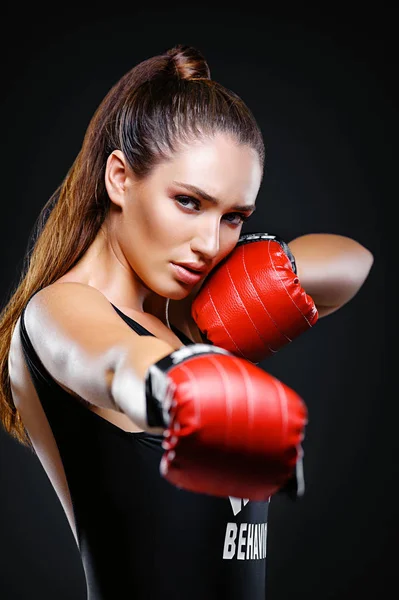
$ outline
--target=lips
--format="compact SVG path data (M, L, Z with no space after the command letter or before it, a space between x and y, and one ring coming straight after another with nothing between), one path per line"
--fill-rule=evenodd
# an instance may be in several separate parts
M195 263L173 263L175 264L196 273L202 273L206 271L207 269L206 265L202 265Z
M177 263L171 263L174 271L175 277L180 281L184 283L190 284L194 284L200 281L204 274L205 269L201 272L202 271L192 269Z

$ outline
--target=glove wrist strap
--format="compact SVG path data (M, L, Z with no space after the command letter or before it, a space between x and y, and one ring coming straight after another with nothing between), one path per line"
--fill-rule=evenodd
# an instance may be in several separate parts
M251 233L247 234L244 234L238 239L237 246L243 245L251 242L264 240L269 241L274 241L278 242L289 259L291 264L292 269L295 274L297 274L297 271L295 259L287 243L283 239L278 236L273 234L263 233Z

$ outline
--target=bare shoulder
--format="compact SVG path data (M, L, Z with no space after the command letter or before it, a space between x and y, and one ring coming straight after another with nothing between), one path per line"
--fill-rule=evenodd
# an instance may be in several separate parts
M115 310L111 302L100 290L84 283L67 281L69 282L57 282L39 291L31 300L26 308L27 330L40 342L41 336L57 334L66 341L78 340L80 346L88 350L92 348L96 350L114 346L120 346L129 343L135 338L135 344L144 347L148 346L152 347L169 345L179 347L179 340L156 318L141 312L124 308L123 312L152 333L154 337L141 336L128 325Z
M127 345L136 335L118 316L110 303L100 291L90 286L75 281L65 283L55 283L43 288L31 297L25 308L24 323L30 342L43 365L51 376L63 387L87 400L92 398L86 398L76 386L74 374L79 373L79 380L92 371L92 364L96 364L101 356L106 363L118 354L118 349ZM20 343L20 317L14 329L10 347L10 357L18 350Z
M119 364L127 359L138 378L144 377L149 365L174 350L168 343L155 337L141 336L132 329L117 313L108 299L99 290L88 285L76 282L55 283L37 292L26 305L26 329L31 343L42 364L52 378L59 384L93 405L104 408L115 408L109 392L110 381Z
M56 282L39 290L29 301L26 310L27 313L33 313L39 311L53 311L59 309L66 313L74 311L79 307L79 313L86 310L93 311L98 311L112 315L114 312L109 302L103 294L97 289L89 285L78 282Z
M77 282L66 282L60 283L56 282L42 289L31 298L26 307L25 316L26 329L39 341L46 335L61 335L65 339L77 339L90 347L90 340L95 341L100 333L103 340L108 331L111 336L120 335L124 333L130 337L135 334L117 314L108 299L97 289L89 285Z

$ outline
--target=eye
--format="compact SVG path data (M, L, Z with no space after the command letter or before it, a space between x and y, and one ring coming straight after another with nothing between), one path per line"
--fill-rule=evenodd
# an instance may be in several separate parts
M249 219L251 215L247 215L240 213L230 213L226 215L225 216L226 220L230 223L234 225L240 225L249 220Z
M178 204L189 211L199 211L201 207L201 202L197 199L193 197L185 195L178 195L173 198L178 202ZM242 213L234 212L236 213L229 213L223 217L228 223L234 226L240 226L249 219L251 215L246 215Z
M185 208L193 208L189 206L191 205L189 204L194 205L194 210L198 210L200 206L200 202L196 199L192 197L188 196L178 195L179 196L175 196L175 198L179 204Z

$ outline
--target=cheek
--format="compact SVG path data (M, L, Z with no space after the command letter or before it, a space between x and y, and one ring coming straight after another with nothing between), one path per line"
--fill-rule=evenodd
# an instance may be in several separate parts
M241 227L237 230L230 228L226 225L225 231L222 225L220 232L220 239L219 252L216 261L215 266L220 262L233 251L238 241L241 234Z
M190 218L177 208L173 201L162 198L158 201L155 199L151 200L147 198L145 202L141 203L139 210L135 211L131 218L131 223L132 231L136 232L136 238L141 254L145 247L148 252L150 247L154 253L158 251L163 251L173 248L176 244L180 244L186 241L190 235Z
M221 262L224 258L230 254L231 253L235 246L235 244L231 245L223 247L220 248L220 252L217 258L217 263Z
M220 230L220 249L221 253L225 256L231 252L236 245L241 235L242 227L236 227L238 228L230 227L227 223L222 223Z
M173 208L175 207L163 204L158 210L151 211L146 220L146 233L151 242L157 244L167 244L173 243L173 240L178 240L187 237L187 228L188 226L187 219L182 219L178 212Z

